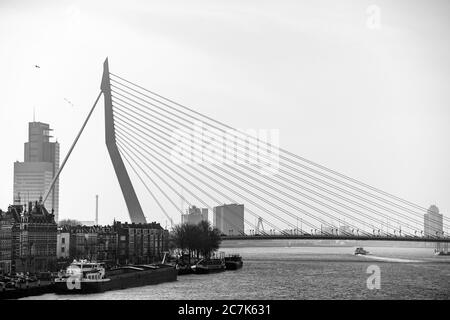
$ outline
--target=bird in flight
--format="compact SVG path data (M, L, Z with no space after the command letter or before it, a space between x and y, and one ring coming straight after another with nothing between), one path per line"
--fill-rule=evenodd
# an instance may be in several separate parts
M65 98L64 99L65 101L73 107L74 105L72 102Z
M40 68L40 66L38 65L33 66L36 68Z

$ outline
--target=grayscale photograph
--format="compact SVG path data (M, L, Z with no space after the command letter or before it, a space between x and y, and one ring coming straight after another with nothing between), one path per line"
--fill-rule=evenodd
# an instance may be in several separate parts
M303 300L450 300L450 2L445 0L318 0L241 0L144 1L88 0L0 0L0 180L0 303L23 305L41 300L123 301L136 299L186 319L241 317L268 318Z

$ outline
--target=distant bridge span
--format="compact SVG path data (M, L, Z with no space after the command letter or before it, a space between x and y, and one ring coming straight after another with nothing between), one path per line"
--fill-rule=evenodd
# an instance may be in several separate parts
M343 236L333 235L335 236L327 235L233 235L228 236L223 236L220 238L224 241L231 240L350 240L373 241L411 241L418 242L441 243L450 243L450 237L439 238L427 237L391 236Z

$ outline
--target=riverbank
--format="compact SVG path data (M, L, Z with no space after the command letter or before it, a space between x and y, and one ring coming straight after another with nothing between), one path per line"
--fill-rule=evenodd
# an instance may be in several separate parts
M147 300L197 300L201 299L252 300L267 299L271 300L286 299L391 299L409 300L414 299L450 299L450 285L448 281L449 257L436 257L429 248L394 248L374 247L369 250L377 259L354 255L354 248L322 247L260 247L247 247L245 248L224 248L220 250L228 254L238 253L243 257L244 265L240 270L205 275L194 274L178 277L178 281L143 287L111 291L97 294L60 296L56 294L47 294L26 299L126 300L132 299ZM377 265L381 272L381 287L378 291L367 289L368 267ZM388 257L392 258L381 261L380 257L384 258Z
M42 281L38 281L26 284L27 283L22 283L13 288L3 288L0 292L0 300L11 299L17 299L30 296L36 296L54 292L54 285L53 281L44 281L40 280Z

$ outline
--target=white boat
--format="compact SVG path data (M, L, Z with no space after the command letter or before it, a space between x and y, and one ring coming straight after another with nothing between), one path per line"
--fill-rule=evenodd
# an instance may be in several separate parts
M64 293L75 293L98 292L136 287L159 283L169 281L175 281L177 278L177 270L172 266L165 264L161 264L149 265L145 264L139 265L125 265L106 270L103 263L95 262L89 262L85 260L75 261L66 269L65 273L60 273L55 280L55 287L57 292Z
M433 253L437 256L446 256L450 255L450 252L448 251L441 250L439 251L440 250L435 250L435 253Z
M86 260L74 260L64 273L59 273L57 278L55 280L55 284L57 291L84 291L82 292L91 291L101 291L100 288L106 283L110 281L110 279L105 277L105 268L103 263L93 262L89 262Z

